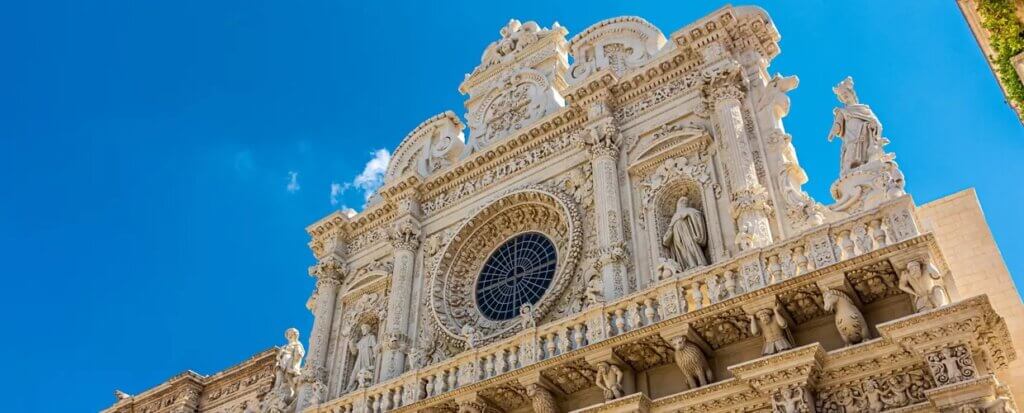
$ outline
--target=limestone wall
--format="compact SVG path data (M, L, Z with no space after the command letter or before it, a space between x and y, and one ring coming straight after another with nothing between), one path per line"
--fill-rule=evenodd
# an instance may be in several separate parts
M987 294L997 312L1004 317L1015 344L1019 348L1024 342L1024 305L992 235L974 189L970 188L920 206L917 212L924 231L934 233L951 271L955 276L956 291L952 294L960 294L955 299ZM1000 378L1009 384L1017 400L1024 398L1024 358L1018 358Z

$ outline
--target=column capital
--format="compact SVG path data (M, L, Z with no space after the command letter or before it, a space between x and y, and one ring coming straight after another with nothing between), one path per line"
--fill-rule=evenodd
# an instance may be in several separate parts
M396 250L404 250L415 251L419 245L422 232L418 221L410 217L403 218L405 219L400 219L393 223L391 227L388 231L388 240Z
M737 62L732 62L730 65L713 70L705 71L702 75L702 81L701 88L702 96L706 103L712 105L720 101L733 100L741 100L746 94L747 90L746 83L742 74L742 69Z
M348 270L347 266L341 259L334 256L327 256L314 265L309 267L308 274L318 280L318 285L321 283L332 283L337 284L341 282L347 274Z
M617 158L622 141L621 136L617 127L614 123L611 118L606 118L588 127L584 132L583 142L593 158L608 157L615 159Z

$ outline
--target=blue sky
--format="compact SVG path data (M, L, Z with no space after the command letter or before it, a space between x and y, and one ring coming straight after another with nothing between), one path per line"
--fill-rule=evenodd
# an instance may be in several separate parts
M719 2L585 2L520 1L514 6L488 6L486 2L356 5L340 1L94 1L8 2L0 16L0 77L0 176L6 178L0 208L0 260L4 284L0 306L6 351L3 384L11 411L95 411L110 405L114 387L136 394L187 368L210 374L284 340L281 332L293 325L308 333L312 320L304 304L314 285L305 270L313 261L303 227L342 206L359 208L374 180L372 161L380 149L391 149L419 122L448 108L463 113L457 86L510 16L550 26L556 20L574 33L601 19L627 14L640 15L669 33L721 6ZM829 202L828 187L837 174L839 146L825 141L835 101L830 86L852 74L860 96L879 116L919 204L974 185L1012 273L1024 275L1024 225L1018 216L1024 195L1017 185L1024 172L1024 130L1008 108L954 1L904 1L899 8L882 1L763 2L783 35L782 52L770 69L801 78L786 125L811 180L806 189L821 201Z

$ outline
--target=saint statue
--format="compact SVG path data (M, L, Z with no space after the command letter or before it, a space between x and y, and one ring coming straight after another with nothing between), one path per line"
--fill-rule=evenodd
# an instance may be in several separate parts
M663 237L663 245L669 248L674 260L685 270L707 265L708 263L703 251L707 241L707 235L705 223L702 213L698 210L689 206L687 197L682 195L677 202L676 209L670 221L668 230Z
M365 322L360 325L361 335L358 339L352 338L349 343L349 353L356 358L349 376L348 385L350 391L366 384L365 381L372 381L373 376L376 366L376 355L379 349L379 346L375 335L371 333L371 326Z
M835 136L842 139L840 176L845 175L850 171L873 160L882 160L884 152L881 148L890 142L881 135L882 129L880 122L868 105L859 103L851 76L846 78L832 89L838 99L845 107L834 108L834 122L828 136L830 143Z

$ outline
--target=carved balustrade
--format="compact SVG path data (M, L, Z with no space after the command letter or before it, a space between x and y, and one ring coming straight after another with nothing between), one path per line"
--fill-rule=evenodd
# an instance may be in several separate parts
M912 250L919 255L928 255L934 248L934 238L931 234L920 235L913 211L913 201L905 196L874 210L810 230L800 235L667 280L662 280L649 288L540 326L526 328L515 335L491 344L471 349L446 360L344 395L308 411L347 412L380 412L421 408L444 401L457 393L512 380L521 372L556 368L563 365L581 362L585 353L606 345L622 346L630 342L664 348L667 344L657 341L658 330L685 322L700 333L702 328L711 350L751 337L747 331L745 302L758 297L776 297L784 306L799 293L817 290L817 281L836 274L849 274L858 267L876 262L886 262L892 256ZM731 334L718 334L711 331L725 331L723 325L731 325ZM708 387L730 386L731 378ZM892 285L886 295L900 294ZM663 363L672 362L662 354Z

